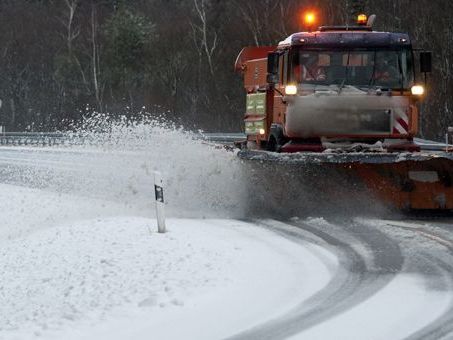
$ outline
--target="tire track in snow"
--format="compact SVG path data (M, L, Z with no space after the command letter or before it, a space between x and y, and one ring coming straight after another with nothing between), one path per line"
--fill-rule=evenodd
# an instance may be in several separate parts
M437 272L436 277L441 278L436 280L438 285L444 285L438 289L453 291L453 224L448 225L436 222L428 224L425 222L412 221L408 222L390 221L385 222L390 226L405 230L414 234L419 235L432 243L436 243L438 247L422 247L415 257L410 257L410 261L417 269L419 273L424 273L427 278L433 276L432 272ZM453 339L453 303L450 307L436 320L426 327L413 333L411 336L407 337L408 340L432 340Z
M434 340L453 339L453 304L443 315L428 326L416 332L407 338L407 340ZM442 275L449 281L449 287L450 291L453 291L453 266L451 263L452 259L450 258L448 262L439 258L434 258L436 259L431 260L431 266L439 268L439 276Z
M307 238L316 239L323 246L336 253L341 262L338 271L331 281L329 285L291 311L277 319L249 330L231 338L235 340L244 339L283 339L300 333L307 329L323 322L350 309L377 292L385 286L401 271L404 260L397 242L387 237L381 232L361 225L353 224L338 227L328 223L311 225L303 222L292 223L285 225L270 222L265 224L268 228L292 240L305 244ZM358 243L360 247L351 246Z

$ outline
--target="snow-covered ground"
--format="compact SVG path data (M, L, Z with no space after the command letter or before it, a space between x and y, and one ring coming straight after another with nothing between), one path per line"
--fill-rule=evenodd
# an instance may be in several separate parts
M0 184L0 204L2 211L0 233L1 312L0 317L0 339L182 339L217 339L229 336L282 314L327 285L337 264L336 256L310 243L303 246L282 238L267 230L248 223L233 220L173 219L168 220L169 233L163 235L156 233L155 219L124 214L117 203Z
M255 222L243 222L261 215L250 216L250 204L259 195L250 179L252 169L241 162L235 154L193 138L192 134L158 125L113 124L107 126L107 134L90 133L100 129L88 126L86 130L92 145L50 148L0 147L0 339L71 339L198 339L308 339L447 339L453 332L453 228L452 224L420 223L361 218L300 217L287 221L263 220ZM169 233L161 235L156 232L153 199L153 170L161 170L166 180L166 193ZM262 190L272 192L272 188L263 185Z
M309 340L340 339L344 340L359 339L406 339L417 330L422 329L434 322L450 309L452 302L452 295L444 292L427 290L427 282L415 275L399 275L377 294L368 298L361 304L334 318L320 324L302 333L290 338L292 340Z

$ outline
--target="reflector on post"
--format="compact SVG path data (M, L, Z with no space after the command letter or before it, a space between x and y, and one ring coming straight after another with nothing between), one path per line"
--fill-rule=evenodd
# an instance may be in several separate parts
M156 214L158 225L158 233L166 233L165 212L165 207L164 192L162 175L160 172L156 171L154 174L155 197L156 203Z

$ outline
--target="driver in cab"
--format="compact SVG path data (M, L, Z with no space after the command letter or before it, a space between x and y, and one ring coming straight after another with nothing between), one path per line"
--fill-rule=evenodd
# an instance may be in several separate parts
M392 66L388 59L384 58L379 58L376 62L376 67L374 75L374 80L378 82L388 83L397 80L399 74L397 70L394 66Z
M323 67L319 66L319 59L317 54L311 54L307 53L300 56L300 63L296 67L295 71L298 79L297 79L300 83L317 81L318 82L326 81L326 73Z

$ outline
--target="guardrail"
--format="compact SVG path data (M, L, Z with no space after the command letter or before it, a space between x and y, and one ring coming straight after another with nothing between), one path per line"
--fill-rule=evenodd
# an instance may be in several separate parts
M52 146L75 145L84 145L87 141L87 137L77 135L68 133L42 132L9 132L9 133L0 133L0 145L7 146ZM215 143L232 144L237 141L245 139L245 135L240 133L202 133L195 136L196 138Z
M77 134L48 132L12 132L8 133L0 133L0 145L7 146L53 146L76 145L84 145L87 141L86 137L75 135ZM229 144L246 139L246 135L241 133L203 133L195 135L198 138L210 142L224 144ZM415 143L421 146L422 150L429 151L444 151L446 147L446 144L438 142L415 138ZM447 147L453 148L453 144Z
M58 145L62 145L68 142L71 138L70 134L58 133L36 132L10 132L0 134L0 145L18 146L29 145L42 145L47 146Z
M228 144L232 144L238 141L244 140L246 139L246 135L241 133L208 133L204 134L200 134L200 139L203 139L210 142L217 143Z

